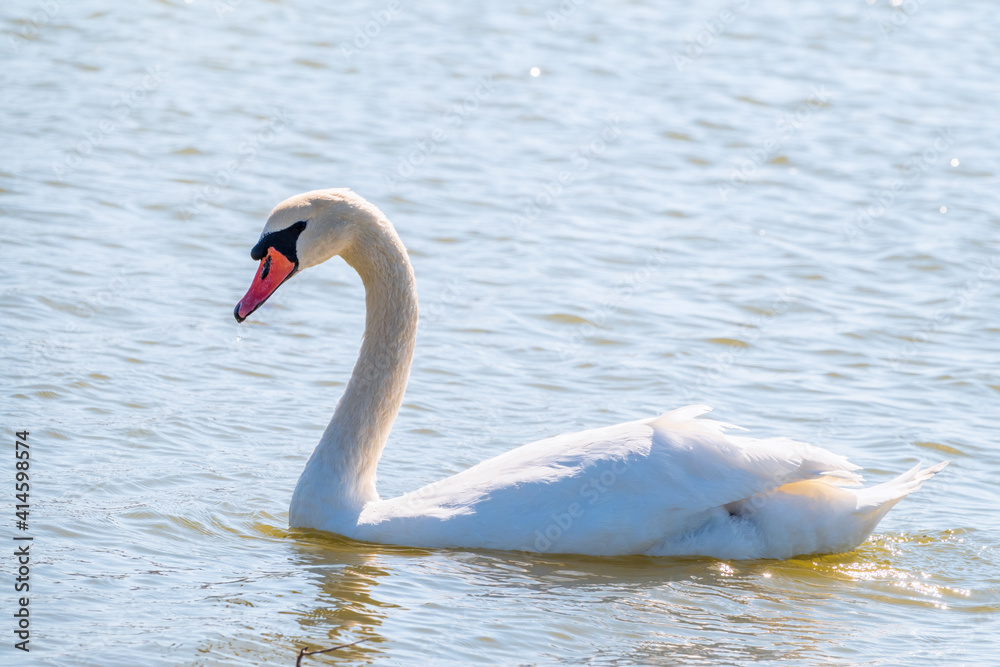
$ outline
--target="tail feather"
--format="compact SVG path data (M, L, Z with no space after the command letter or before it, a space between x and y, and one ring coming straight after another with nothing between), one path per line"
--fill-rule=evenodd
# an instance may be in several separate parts
M886 511L900 499L920 488L924 482L931 478L947 466L950 461L944 461L933 466L922 469L920 464L890 481L873 487L857 491L859 510L881 506L890 503Z

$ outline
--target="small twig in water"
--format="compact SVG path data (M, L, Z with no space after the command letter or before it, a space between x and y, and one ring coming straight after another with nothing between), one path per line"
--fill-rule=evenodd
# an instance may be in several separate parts
M326 653L345 648L367 641L370 638L363 638L353 642L319 650L309 651L307 646L301 649L296 662L296 667L301 667L302 659L305 656Z

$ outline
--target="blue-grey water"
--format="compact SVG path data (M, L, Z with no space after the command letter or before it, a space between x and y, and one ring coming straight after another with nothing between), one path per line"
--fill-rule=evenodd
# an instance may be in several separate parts
M876 665L993 665L1000 646L1000 436L1000 219L997 198L1000 163L1000 16L986 0L802 2L459 2L159 1L109 3L37 0L0 6L0 237L0 367L3 437L2 662L20 665L293 665L299 648L368 640L303 664ZM870 482L883 481L915 464L952 460L946 471L891 512L868 543L849 554L772 562L576 557L380 547L286 528L290 493L350 374L363 327L363 292L357 276L339 260L295 278L242 327L231 317L256 268L248 254L271 207L299 191L349 186L384 209L412 254L421 298L421 329L407 397L379 470L382 496L399 494L539 437L646 416L698 401L757 435L786 435L822 444L860 464ZM30 654L14 649L14 535L32 535ZM29 429L31 505L28 531L14 528L14 433Z

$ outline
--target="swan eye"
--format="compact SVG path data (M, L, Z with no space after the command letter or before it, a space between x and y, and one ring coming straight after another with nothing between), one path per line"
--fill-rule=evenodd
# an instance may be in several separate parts
M298 237L307 225L307 221L299 221L286 228L278 231L263 234L256 245L252 249L250 254L252 259L260 261L267 255L268 249L272 248L294 263L298 262L295 250Z

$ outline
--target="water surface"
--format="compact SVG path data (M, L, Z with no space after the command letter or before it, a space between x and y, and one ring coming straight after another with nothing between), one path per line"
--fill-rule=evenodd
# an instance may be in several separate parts
M4 660L36 665L291 665L299 647L369 640L306 664L990 664L997 654L1000 611L997 420L1000 409L1000 228L996 203L1000 118L997 113L1000 17L987 2L450 3L194 2L4 4L0 78L0 222L5 251L0 348L5 433L29 428L32 447L33 631L30 657L4 643ZM785 435L827 446L860 464L870 482L881 482L919 462L953 461L945 472L890 513L871 540L850 554L772 562L575 557L379 547L286 528L293 485L350 375L363 327L363 293L357 276L338 260L294 279L242 327L230 315L256 269L248 254L271 207L293 193L347 185L379 205L395 223L416 267L423 320L408 394L380 468L380 493L394 496L539 437L647 416L698 401L757 435Z

